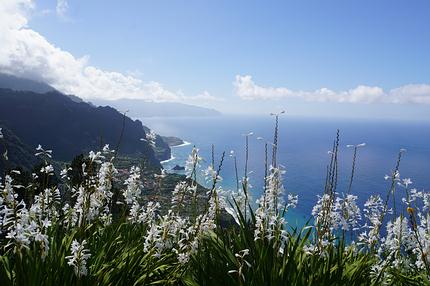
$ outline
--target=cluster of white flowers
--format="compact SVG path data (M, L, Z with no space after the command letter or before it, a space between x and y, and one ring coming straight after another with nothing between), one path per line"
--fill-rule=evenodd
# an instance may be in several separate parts
M159 202L151 201L144 203L141 196L144 189L140 167L131 167L127 178L122 185L118 182L118 172L114 165L114 152L106 145L101 152L90 152L81 167L82 182L69 188L72 197L62 198L58 187L40 187L37 194L26 203L18 194L20 190L28 188L14 183L13 176L20 175L20 171L13 171L0 182L0 234L6 243L2 247L20 254L29 249L37 249L43 259L49 253L50 231L55 226L60 226L65 232L94 225L100 230L113 221L112 210L116 199L128 223L144 229L143 250L157 258L166 253L175 253L179 263L186 264L198 249L202 238L211 234L216 230L218 216L224 208L239 223L241 218L244 225L255 219L253 227L255 243L272 242L278 255L284 255L284 249L289 240L285 213L298 205L298 195L285 194L283 179L285 172L282 166L278 165L268 167L262 196L257 201L257 207L253 213L250 204L251 198L248 172L231 195L233 200L228 201L226 192L216 184L223 179L212 164L203 173L207 182L213 185L206 193L198 194L200 188L195 180L202 160L197 149L193 148L186 163L186 179L176 184L171 194L170 210L162 209ZM326 189L312 210L315 241L310 241L305 247L305 252L311 254L326 255L328 246L335 247L340 238L348 234L349 249L372 254L377 262L372 268L372 275L386 280L390 275L387 269L398 269L405 272L423 268L430 272L430 193L410 188L412 180L408 178L402 179L399 171L395 170L386 179L391 179L392 185L385 201L378 195L370 197L365 203L362 212L358 204L358 197L350 193L338 194L336 188ZM92 240L85 240L80 231L79 240L74 239L71 245L71 255L65 257L78 278L87 274ZM244 270L252 265L247 261L251 250L245 249L235 254L236 266L229 274L237 274L241 281L245 282ZM389 199L396 185L406 194L402 201L406 211L397 216L390 208ZM46 150L39 145L35 155L43 158L46 162L40 170L43 177L55 175L54 167L49 162L52 156L52 150ZM69 181L73 170L67 166L60 174L63 181ZM154 177L159 183L168 175L163 171ZM114 196L113 185L121 187L119 195Z
M24 249L29 249L32 242L37 243L42 258L47 256L49 249L49 239L48 234L51 227L55 225L62 225L67 229L82 225L82 223L98 219L108 221L112 219L108 207L112 194L111 190L112 186L111 178L117 172L111 162L101 162L105 157L99 152L90 152L89 159L96 164L100 163L99 172L86 180L80 186L76 186L71 189L73 201L72 207L69 203L63 202L58 188L45 188L33 197L31 204L28 208L23 199L19 197L16 191L20 189L24 190L23 186L13 184L12 176L6 175L4 185L0 185L0 230L8 240L6 247L11 248L16 252L20 252ZM45 160L45 164L39 172L51 177L54 173L54 167L46 161L52 157L52 151L43 149L40 145L36 148L36 156L41 157ZM70 179L68 175L72 168L65 168L60 174L63 179ZM20 172L14 170L10 173L19 174ZM33 174L33 179L38 179L37 175ZM105 146L104 153L109 152Z
M320 244L326 244L331 238L331 233L338 228L340 219L340 213L335 202L334 196L326 193L318 197L317 203L315 205L312 210L312 215L314 218L314 222L318 232Z
M379 241L380 237L380 230L382 223L381 218L384 211L384 205L383 201L379 195L373 195L368 199L364 205L364 210L363 210L366 221L362 228L364 231L359 235L358 239L360 243L361 243L363 247L372 247Z
M185 207L187 196L189 193L190 195L194 193L194 189L191 189L189 185L185 182L184 183L183 181L178 183L172 193L172 200L171 198L172 209L178 211Z
M28 208L24 201L19 199L15 189L23 188L22 186L13 184L13 180L8 174L5 178L4 185L0 185L1 194L0 203L0 234L5 232L8 242L5 248L12 248L15 253L21 253L24 249L28 249L33 241L39 245L41 258L45 258L49 250L49 241L47 233L52 225L58 221L59 214L56 207L60 204L60 195L58 189L46 189L34 197L34 203Z
M406 272L416 271L416 269L430 271L430 194L410 187L413 181L409 178L401 178L400 173L397 169L389 176L385 176L386 180L390 179L395 184L401 186L406 196L402 198L404 210L397 217L390 206L389 198L394 195L392 185L388 192L388 197L384 200L378 195L373 195L365 202L363 210L363 218L357 203L357 196L349 194L340 198L337 193L333 195L325 194L319 198L313 209L315 227L318 238L317 243L307 245L305 250L312 254L318 253L322 256L326 255L325 249L329 245L333 246L342 233L350 232L349 248L357 252L366 252L374 255L378 262L372 266L372 277L381 284L392 279L391 270ZM330 230L324 230L324 226Z
M249 255L250 251L249 249L244 249L235 254L236 261L237 265L237 269L231 270L227 273L233 274L235 273L238 275L239 279L245 282L245 277L244 273L245 267L246 266L249 268L251 268L251 264L246 260L246 257Z
M152 216L151 220L146 219L146 223L148 230L146 236L145 236L144 249L146 251L154 250L154 257L159 257L164 253L172 251L177 254L178 260L181 263L186 263L191 255L197 251L198 242L200 237L207 231L208 220L205 214L197 217L194 224L190 218L178 216L169 209L168 213L162 216L158 215L157 217L151 215ZM212 225L214 224L212 220Z
M53 175L54 169L52 165L48 165L43 167L42 167L40 171L42 173L44 173L48 175Z
M136 201L135 201L132 206L129 213L129 218L128 218L132 223L136 223L145 224L151 225L156 217L158 209L160 208L160 204L158 202L156 203L151 201L147 203L146 207L142 206Z
M339 220L338 224L342 230L347 231L354 230L352 231L358 230L359 223L361 219L361 213L360 209L357 204L358 197L351 194L349 194L343 197L336 197L335 209L340 210L340 215L338 216Z
M402 179L397 171L395 181L405 189L406 197L402 198L402 202L405 204L407 216L402 213L397 217L393 218L387 222L386 229L386 236L381 238L379 244L375 242L378 247L377 251L380 261L380 265L386 264L386 260L391 262L387 267L402 269L405 271L415 269L430 270L430 260L429 256L430 250L430 215L428 201L430 194L425 192L409 188L413 181L409 178Z
M39 157L52 158L52 150L46 150L39 144L36 149L37 153L36 151L35 156Z
M84 227L93 223L102 227L112 222L113 186L118 179L118 172L113 163L113 152L106 145L101 152L89 152L87 159L81 166L82 181L77 185L68 185L71 196L62 199L58 188L46 188L34 197L28 209L23 199L19 197L16 191L24 186L15 185L11 176L7 175L0 186L0 232L6 239L7 243L6 247L11 248L18 253L31 248L31 243L37 243L43 258L47 256L49 248L49 229L55 226L62 226L66 231ZM189 215L191 211L190 198L194 199L196 204L198 183L193 180L179 182L172 193L171 208L162 216L160 209L160 203L151 201L142 206L140 197L143 189L140 167L132 167L129 171L129 176L124 182L124 187L117 202L123 201L122 206L125 210L126 220L133 224L143 224L147 230L144 240L144 251L151 251L156 256L172 252L176 253L179 263L187 263L191 255L197 251L200 238L216 227L216 216L220 209L226 205L223 188L217 187L207 193L207 207L203 210L198 210L194 217L180 216L180 209L184 209L184 215ZM86 239L81 242L74 240L71 246L71 255L66 257L69 265L73 266L75 274L79 277L87 274L87 261L90 256ZM39 145L35 155L44 158L45 164L39 172L47 176L54 176L54 167L48 162L52 155L52 150L46 150ZM190 172L197 172L200 165L201 158L198 154L198 150L194 148L191 154L187 165ZM61 171L60 175L63 180L71 184L71 177L74 171L69 166ZM207 174L219 181L220 176L213 170ZM163 172L158 177L164 178L167 174ZM19 175L19 171L13 171L14 175ZM35 173L32 178L38 179Z
M126 202L131 206L128 215L128 220L134 223L144 224L147 228L147 232L145 236L144 247L145 251L153 251L153 255L158 257L165 253L173 252L177 254L178 262L183 264L188 262L191 255L197 251L200 238L216 227L215 221L217 212L226 205L225 197L222 188L215 188L207 192L208 201L207 204L207 209L193 217L186 216L192 212L190 201L197 205L197 184L194 180L182 181L177 184L172 192L171 203L171 207L164 216L160 214L160 204L151 201L145 206L141 206L138 199L142 187L138 168L133 168L130 172L130 176L126 181L127 187L123 194ZM194 148L193 149L187 163L188 173L188 178L194 177L200 166L200 162L202 159L198 154L198 149ZM167 174L162 172L163 179ZM214 176L219 177L215 171Z
M101 152L89 152L89 158L91 162L89 166L84 162L82 165L82 173L86 179L78 186L73 186L71 190L72 196L75 200L74 205L65 204L63 208L64 218L63 224L67 228L84 225L98 219L102 221L104 225L110 224L112 220L112 216L110 212L109 206L111 203L113 193L111 192L114 176L118 173L112 162L112 158L108 161L104 155L111 153L106 145L103 150L103 156ZM98 171L94 175L90 168L98 165Z
M220 182L222 181L222 178L214 168L214 166L210 165L204 170L203 174L205 179L206 184L207 183Z
M64 257L68 260L68 265L73 266L75 274L79 277L87 275L87 263L88 257L89 259L91 255L88 249L85 248L87 243L84 239L80 244L77 240L73 240L72 244L71 245L71 254L72 255Z
M188 178L190 178L196 175L197 170L200 166L200 162L202 161L202 157L199 156L199 149L198 149L194 147L193 148L190 155L188 157L185 164L185 172Z
M137 199L139 195L140 196L142 188L141 176L141 172L139 167L135 167L133 166L130 171L130 175L129 178L123 183L128 187L124 190L123 195L126 203L129 205L133 204Z
M146 140L150 145L150 146L154 148L156 145L157 134L156 134L154 130L149 130L151 131L147 132L146 136Z
M270 241L276 237L278 238L280 242L278 252L282 255L284 251L284 245L287 241L286 222L284 214L291 208L296 208L298 201L298 195L287 194L287 202L284 203L284 194L285 190L283 186L283 176L286 172L278 167L271 166L269 170L269 174L266 179L266 188L261 198L257 201L258 207L255 212L255 223L254 240L259 240L266 239Z

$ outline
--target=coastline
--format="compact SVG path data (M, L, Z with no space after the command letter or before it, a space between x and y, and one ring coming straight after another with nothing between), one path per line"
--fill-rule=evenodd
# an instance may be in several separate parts
M183 143L178 145L172 146L170 147L172 148L181 147L191 145L191 142L190 142L183 140Z
M164 168L164 165L178 158L172 154L174 153L172 151L171 153L171 157L169 159L161 161L160 162L163 166ZM183 140L182 141L183 143L178 145L172 146L170 146L170 148L181 147L183 147L191 145L191 142L190 142Z
M160 164L164 164L169 162L175 159L176 159L176 156L175 158L172 154L170 158L166 160L160 161Z

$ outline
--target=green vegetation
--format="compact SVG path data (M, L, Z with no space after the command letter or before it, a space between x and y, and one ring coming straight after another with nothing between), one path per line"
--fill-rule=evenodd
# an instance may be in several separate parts
M62 184L56 184L51 163L52 151L38 147L37 155L44 162L39 173L24 183L19 182L20 172L11 170L0 184L0 285L428 285L430 276L429 261L430 240L429 221L430 194L411 189L411 180L400 178L399 167L403 150L399 154L395 170L386 178L390 185L385 199L374 195L366 202L362 213L356 202L357 197L351 193L351 187L345 195L337 192L337 164L339 133L334 141L327 173L326 185L312 212L312 218L304 228L292 228L285 220L286 212L297 205L297 196L284 193L282 176L284 172L276 163L277 151L277 128L276 124L272 154L266 153L266 158L272 157L271 164L266 159L266 174L264 190L256 208L251 208L247 164L242 180L237 177L238 189L229 195L219 185L224 158L223 154L217 167L214 159L205 174L212 187L204 190L196 181L201 159L197 149L193 149L186 163L186 176L168 176L162 172L155 173L151 182L142 173L142 161L124 172L125 159L116 158L116 153L105 146L102 151L77 158L61 172ZM395 207L396 185L405 195L402 211ZM350 185L352 185L359 144L355 146ZM229 221L226 217L227 212L233 219Z

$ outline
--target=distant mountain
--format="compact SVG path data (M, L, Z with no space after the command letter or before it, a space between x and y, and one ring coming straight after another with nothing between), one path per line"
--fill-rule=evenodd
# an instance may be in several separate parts
M17 77L16 76L0 73L0 88L16 90L17 91L31 91L37 93L45 93L49 92L56 91L53 87L45 83L29 79ZM82 99L74 95L64 95L76 102L83 102Z
M56 90L55 89L49 85L45 83L27 79L17 77L12 75L4 74L0 73L0 87L2 88L16 90L28 91L32 91L36 93L44 93L52 91Z
M34 149L27 145L23 142L10 130L0 122L0 128L4 138L0 138L0 176L3 176L3 170L8 169L19 167L26 171L30 171L34 165L38 163L37 159L34 155Z
M40 144L46 148L53 149L55 158L64 161L69 161L76 155L93 150L99 150L103 144L109 144L112 149L119 148L120 154L144 157L153 166L160 168L159 161L149 143L139 139L146 138L145 128L139 120L132 120L111 107L96 107L84 102L75 102L65 95L55 90L43 94L30 91L19 91L8 89L0 89L0 127L6 127L10 130L23 142L32 148ZM162 159L170 157L170 148L168 153Z
M165 102L156 103L137 99L121 99L109 101L110 100L101 100L95 99L90 101L97 106L111 106L119 110L124 111L128 110L127 114L133 118L152 117L196 117L219 116L221 113L217 110L201 107L179 103Z
M151 102L135 99L125 99L111 100L94 99L88 104L99 106L110 106L122 112L128 110L127 114L133 118L152 117L184 117L188 116L195 117L218 116L220 112L214 109L195 106L186 104L165 102L161 103ZM44 93L58 91L54 88L46 83L2 73L0 73L0 88L11 89L17 91L31 91L37 93ZM78 102L83 102L82 99L74 95L64 94L73 101Z

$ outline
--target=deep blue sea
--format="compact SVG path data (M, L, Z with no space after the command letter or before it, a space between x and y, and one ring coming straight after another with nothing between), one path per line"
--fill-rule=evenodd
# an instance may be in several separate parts
M284 183L287 192L299 194L299 206L287 217L301 224L310 218L311 210L317 199L317 195L323 192L325 172L329 159L327 151L331 149L336 133L336 129L340 129L339 182L338 192L346 191L351 169L353 149L345 146L351 144L367 143L365 147L359 149L356 172L352 192L359 196L360 207L372 193L386 194L390 182L384 181L384 176L393 170L399 150L403 148L407 150L400 165L400 177L411 177L414 188L430 190L430 122L373 121L369 120L297 118L283 116L279 123L279 133L278 162L286 167ZM143 123L160 134L177 136L191 143L190 145L172 148L173 159L163 164L167 171L177 164L183 166L193 144L199 149L201 156L206 159L206 166L211 160L211 145L215 144L215 158L218 163L223 150L227 152L221 174L223 178L222 185L225 189L235 189L234 162L228 155L231 149L235 151L238 160L239 176L243 176L245 148L245 133L254 132L249 142L249 170L253 171L250 181L254 200L262 194L264 171L264 142L255 138L260 137L273 141L274 118L269 116L265 117L233 116L222 116L210 118L142 118ZM398 189L398 197L403 196L402 190Z

